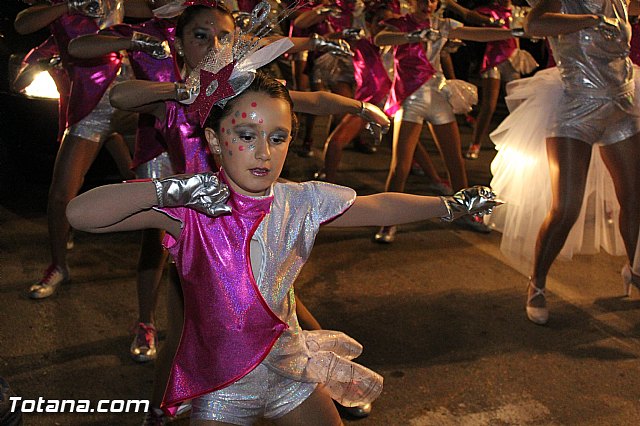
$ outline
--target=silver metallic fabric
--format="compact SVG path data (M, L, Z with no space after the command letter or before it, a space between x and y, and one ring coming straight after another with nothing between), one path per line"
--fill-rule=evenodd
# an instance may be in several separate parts
M171 54L171 51L167 40L161 40L153 36L139 32L134 31L131 41L131 46L132 50L141 51L148 54L154 58L160 60L168 58Z
M603 16L599 24L576 32L549 38L562 80L564 89L557 113L552 122L547 133L547 137L566 137L580 140L589 144L600 143L604 145L612 144L626 139L640 131L640 118L634 97L633 65L629 58L631 30L627 15L626 3L622 0L592 0L586 1L562 0L562 12L569 14L594 14ZM613 26L610 22L618 23Z
M355 55L354 54L351 49L347 41L342 39L329 40L324 37L314 33L311 37L311 44L314 51L328 52L334 55L351 57Z
M179 176L171 177L159 180L155 178L153 181L156 188L156 192L158 200L158 207L186 206L210 216L218 216L231 211L230 207L224 204L229 197L230 192L226 184L220 182L217 176L212 173L201 173L188 176Z
M474 186L459 191L453 195L440 197L448 211L448 214L440 218L446 222L450 222L462 216L469 214L479 215L490 214L495 207L504 203L497 199L495 194L489 187L483 186Z
M81 14L90 17L94 18L98 18L103 16L105 12L105 8L102 0L68 0L68 7L71 14Z

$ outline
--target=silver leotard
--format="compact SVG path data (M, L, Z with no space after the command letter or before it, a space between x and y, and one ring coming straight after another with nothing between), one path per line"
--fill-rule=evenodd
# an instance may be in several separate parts
M629 58L631 28L628 19L626 5L623 0L562 0L562 13L571 14L595 14L618 19L620 31L613 34L605 32L602 28L596 26L571 33L548 38L563 81L564 92L558 113L548 132L548 137L567 137L580 140L590 144L599 143L604 145L611 144L627 139L640 131L640 120L634 98L633 66Z

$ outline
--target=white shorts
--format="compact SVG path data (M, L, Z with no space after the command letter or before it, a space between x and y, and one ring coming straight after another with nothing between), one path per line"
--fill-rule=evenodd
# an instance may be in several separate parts
M238 425L250 425L262 418L272 419L282 417L296 408L310 396L316 388L317 383L309 383L297 381L283 376L272 370L263 364L259 364L254 370L234 383L224 388L199 397L192 401L192 408L191 419L213 420Z
M455 121L455 115L451 106L447 98L435 85L435 78L432 78L424 84L412 94L404 100L401 107L396 113L393 122L397 124L404 121L421 124L425 121L434 125L440 125L450 123Z

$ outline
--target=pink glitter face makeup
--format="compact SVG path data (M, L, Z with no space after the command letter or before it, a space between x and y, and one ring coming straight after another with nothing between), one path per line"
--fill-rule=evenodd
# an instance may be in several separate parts
M239 96L233 105L229 115L222 119L220 123L220 133L225 135L221 141L224 148L221 162L233 190L245 195L262 196L279 176L285 161L291 136L292 127L291 112L289 105L284 99L272 98L262 93L250 92Z

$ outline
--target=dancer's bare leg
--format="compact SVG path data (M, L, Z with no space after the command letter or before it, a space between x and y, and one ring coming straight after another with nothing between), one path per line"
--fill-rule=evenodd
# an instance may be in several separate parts
M412 161L419 139L422 128L422 124L405 121L401 121L398 125L394 126L394 130L391 163L389 173L387 178L385 190L389 192L404 192L406 181L410 171Z
M439 125L430 125L430 127L434 140L440 151L447 169L452 189L456 191L468 186L467 174L464 161L462 157L461 148L461 139L457 124L454 120L453 122Z
M600 152L604 162L612 177L614 184L617 198L621 207L619 221L620 230L624 242L630 264L634 266L634 259L640 256L637 251L640 226L640 167L638 167L638 159L640 159L640 133L618 143L601 147Z
M66 258L67 251L66 247L70 226L66 217L66 208L69 201L77 195L83 184L85 176L100 151L102 144L91 141L75 136L65 135L63 139L56 158L51 185L49 191L47 211L51 254L53 264L66 271L67 267Z
M547 274L553 262L561 250L571 229L578 217L581 209L591 155L592 147L584 142L569 138L548 138L546 142L552 193L552 206L539 231L536 244L532 284L541 289L545 287ZM544 307L546 303L544 297L533 297L535 289L529 286L530 307Z
M340 123L327 139L324 149L324 170L327 182L336 182L338 168L341 161L344 148L359 134L363 127L364 123L361 118L353 115L346 115Z
M490 123L495 111L501 88L501 79L494 79L488 78L486 79L482 79L482 93L480 106L473 132L471 145L474 146L480 147L488 135Z

